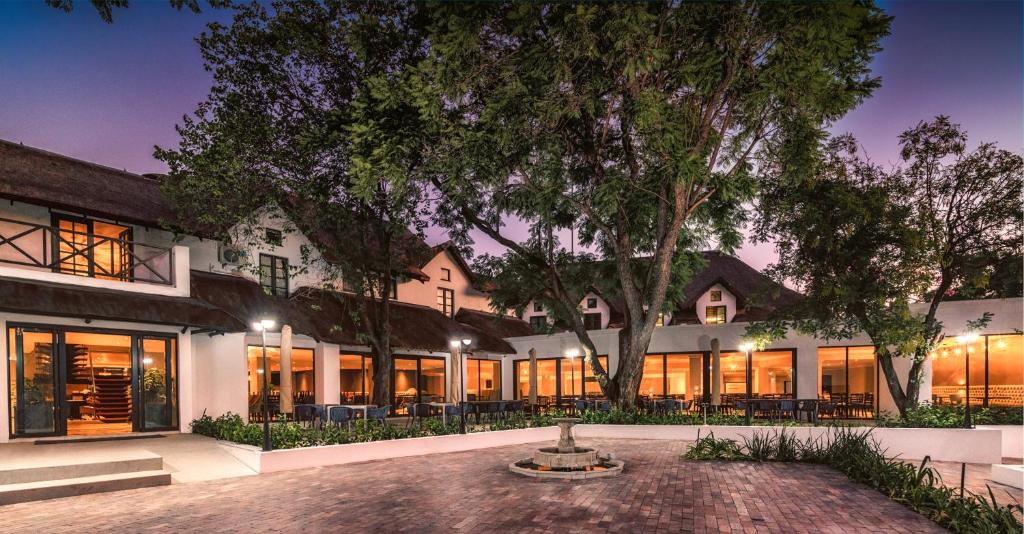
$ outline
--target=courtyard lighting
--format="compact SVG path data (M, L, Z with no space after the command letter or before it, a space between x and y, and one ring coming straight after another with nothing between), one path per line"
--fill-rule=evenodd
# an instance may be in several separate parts
M268 393L269 389L269 374L267 356L267 347L266 334L267 330L273 328L277 323L271 319L266 318L253 322L252 326L254 330L261 333L262 353L262 362L263 370L258 370L263 376L263 392L262 396L263 412L263 451L272 451L272 445L270 433L270 420L269 397Z
M968 332L956 337L958 343L964 346L965 362L965 405L964 428L968 429L972 428L970 397L970 357L972 350L970 345L978 340L980 336L975 332Z
M472 339L468 338L454 338L450 340L450 347L457 352L457 364L459 367L459 394L458 398L460 429L461 435L466 433L465 421L466 417L465 408L465 391L466 377L464 374L463 355L465 350L467 350L472 343Z

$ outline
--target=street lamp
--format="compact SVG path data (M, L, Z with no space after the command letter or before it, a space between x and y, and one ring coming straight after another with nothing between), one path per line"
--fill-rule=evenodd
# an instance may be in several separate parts
M571 398L572 406L575 407L575 372L574 374L575 366L574 361L575 357L579 355L578 349L573 348L566 351L566 356L570 359L571 377Z
M464 374L465 367L463 364L463 352L472 344L472 339L466 338L460 339L451 339L450 346L457 351L458 358L457 363L459 367L459 378L460 376L458 403L459 409L460 433L465 435L466 431L465 422L466 417L465 410L465 386L467 377Z
M970 429L972 427L970 397L970 353L971 349L970 345L979 339L979 335L973 332L969 332L957 337L957 342L964 346L965 360L965 407L964 428Z
M749 342L744 342L739 345L740 350L745 353L746 361L746 423L748 426L752 424L752 417L753 413L752 408L752 359L751 352L753 348L753 344Z
M262 396L263 412L263 451L272 451L272 445L270 431L270 419L269 398L268 394L269 386L269 373L267 357L267 351L266 332L275 326L275 321L270 319L262 319L253 323L252 326L254 330L261 333L262 344L263 388Z

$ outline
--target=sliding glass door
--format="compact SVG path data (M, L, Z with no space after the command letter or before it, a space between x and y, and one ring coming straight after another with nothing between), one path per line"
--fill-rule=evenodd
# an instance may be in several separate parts
M140 345L141 365L136 366L141 370L141 387L143 400L142 405L141 426L143 430L154 430L174 428L179 424L177 420L176 339L167 337L140 337Z
M56 333L52 330L29 328L10 328L8 340L9 358L9 398L11 434L15 436L41 436L58 434L56 387L57 381Z

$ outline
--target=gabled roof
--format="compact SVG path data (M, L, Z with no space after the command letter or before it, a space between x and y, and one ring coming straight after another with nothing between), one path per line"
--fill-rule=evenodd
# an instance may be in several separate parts
M308 336L320 341L342 345L368 345L366 339L360 333L365 330L357 319L360 303L371 307L379 305L379 301L359 298L355 295L307 287L298 289L291 298L268 296L256 282L242 276L192 271L192 292L194 296L222 309L242 323L248 324L258 317L272 316L281 324L290 324L294 333ZM391 343L394 350L416 350L447 352L452 339L471 338L475 341L472 348L488 352L507 354L515 353L515 349L485 325L462 324L429 307L392 301L390 307Z
M699 297L716 284L721 284L737 298L737 308L756 307L765 307L774 309L794 303L801 298L800 294L777 283L765 275L734 256L715 251L704 251L703 255L707 264L704 269L696 273L684 289L683 298L679 303L680 310L694 307Z
M172 223L175 219L172 209L160 190L160 181L151 178L7 141L0 140L0 197L80 213L158 228L162 222Z
M419 267L422 269L440 254L447 252L453 257L456 263L465 274L471 285L475 286L476 276L455 245L453 241L450 240L432 247L432 254L425 258Z

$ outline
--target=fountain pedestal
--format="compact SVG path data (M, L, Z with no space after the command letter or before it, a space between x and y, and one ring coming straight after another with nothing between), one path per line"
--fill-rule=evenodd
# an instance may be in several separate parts
M615 476L621 473L624 465L623 461L600 457L596 449L580 447L576 446L572 431L572 427L581 421L576 418L557 418L553 420L560 427L560 438L555 447L540 448L536 451L535 456L510 464L509 469L515 473L541 478L579 479Z

